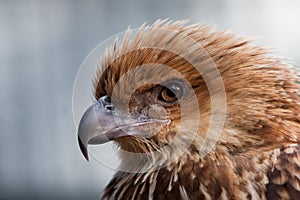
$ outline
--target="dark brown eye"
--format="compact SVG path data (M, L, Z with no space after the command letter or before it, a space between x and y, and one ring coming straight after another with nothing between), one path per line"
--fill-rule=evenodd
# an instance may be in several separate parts
M183 95L183 88L181 84L176 82L171 82L173 83L169 83L162 88L159 95L159 99L163 101L168 103L172 103L180 99Z

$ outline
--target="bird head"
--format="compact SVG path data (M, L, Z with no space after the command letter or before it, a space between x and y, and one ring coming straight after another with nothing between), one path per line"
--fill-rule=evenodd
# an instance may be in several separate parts
M290 65L269 55L266 49L251 44L248 38L240 37L227 32L216 31L209 26L199 24L187 26L185 21L171 22L165 20L156 22L149 27L142 26L134 35L128 30L122 42L116 41L113 46L107 49L98 68L94 81L94 95L96 102L86 111L81 120L78 131L80 147L84 155L88 159L87 144L99 144L111 141L116 142L123 151L137 154L158 155L160 159L177 159L184 154L193 159L214 155L219 152L231 154L235 154L268 149L281 146L285 143L296 143L300 138L300 124L299 87L295 82L300 80Z

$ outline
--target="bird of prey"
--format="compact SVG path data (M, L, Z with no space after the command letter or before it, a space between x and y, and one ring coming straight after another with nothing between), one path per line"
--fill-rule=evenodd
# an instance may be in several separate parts
M247 37L238 36L228 31L219 31L208 25L199 24L189 25L184 21L157 20L153 25L144 25L137 31L128 30L124 37L107 48L98 67L94 80L94 91L95 103L88 108L81 120L78 130L79 145L84 156L88 159L87 145L113 141L120 152L121 166L103 192L101 199L275 199L300 199L300 98L299 85L300 79L296 69L289 61L273 56L269 50L255 44Z

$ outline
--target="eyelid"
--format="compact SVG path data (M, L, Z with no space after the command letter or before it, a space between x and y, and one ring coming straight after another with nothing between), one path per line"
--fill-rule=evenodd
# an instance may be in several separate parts
M180 85L184 86L184 81L180 79L172 79L168 80L165 81L160 85L165 86L172 83L178 83Z
M163 83L162 85L163 87L167 87L168 88L167 86L171 84L175 83L179 85L181 86L179 87L181 87L183 91L183 95L184 95L186 87L185 86L185 82L183 80L179 79L171 79L173 80L169 80Z

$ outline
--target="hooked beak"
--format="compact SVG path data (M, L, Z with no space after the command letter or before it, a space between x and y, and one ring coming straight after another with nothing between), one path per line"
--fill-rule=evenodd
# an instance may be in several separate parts
M108 96L103 96L94 104L87 109L81 118L80 123L78 129L78 142L82 153L88 162L89 158L87 148L88 144L96 145L97 144L102 144L118 138L127 136L132 135L132 136L149 137L149 130L153 130L153 126L149 127L145 129L145 125L151 125L155 124L164 125L171 123L169 119L151 119L147 118L130 120L126 120L125 124L118 121L117 123L113 114L113 107ZM155 130L155 134L158 133ZM154 134L150 134L153 136Z

